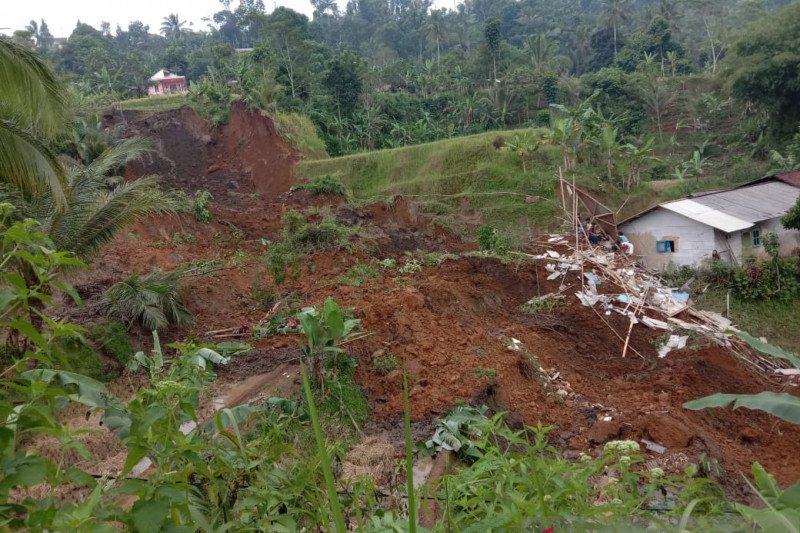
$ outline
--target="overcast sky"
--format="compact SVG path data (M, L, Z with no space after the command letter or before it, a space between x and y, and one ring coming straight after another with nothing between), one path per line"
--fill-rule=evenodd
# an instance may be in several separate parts
M158 33L163 18L170 13L177 13L181 19L194 24L190 27L197 30L204 29L208 26L201 19L223 9L219 0L0 0L0 28L0 32L10 35L14 30L23 29L32 19L38 21L45 20L52 34L56 37L67 37L75 27L78 20L99 29L101 21L109 21L113 33L118 23L124 30L132 20L140 20L150 26L151 33ZM309 0L263 0L269 11L280 5L289 7L310 17L313 10ZM340 8L344 9L346 0L339 0ZM238 1L233 1L232 6L238 5Z

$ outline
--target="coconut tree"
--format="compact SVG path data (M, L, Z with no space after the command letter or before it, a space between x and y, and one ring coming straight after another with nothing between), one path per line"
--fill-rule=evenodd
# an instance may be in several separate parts
M67 180L65 169L48 145L64 127L68 115L67 93L50 68L33 52L8 39L0 38L0 183L8 185L25 194L34 194L49 191L56 205L63 206L66 200L65 191Z
M613 31L614 57L616 58L618 47L618 32L619 26L626 22L629 18L630 7L629 0L604 0L604 9L603 18Z
M163 18L160 31L163 36L169 39L175 39L179 38L184 30L184 26L188 23L184 20L180 20L179 14L174 13Z
M426 24L426 28L430 39L435 43L436 50L437 66L440 62L440 49L441 41L444 37L445 33L445 23L444 16L447 10L443 9L435 9L431 11Z

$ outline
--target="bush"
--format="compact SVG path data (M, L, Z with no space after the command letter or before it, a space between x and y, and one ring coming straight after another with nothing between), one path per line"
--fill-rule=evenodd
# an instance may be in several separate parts
M89 334L90 338L99 344L105 351L109 355L118 361L124 368L128 364L134 353L126 329L122 323L115 321L104 321L93 325L89 329Z
M276 284L281 285L286 281L287 275L295 280L299 275L299 267L302 255L295 250L289 242L279 242L277 243L272 243L262 257L262 261L270 272Z
M212 219L209 209L210 203L214 196L208 191L196 191L194 202L192 208L192 212L198 221L206 223L209 223Z
M168 274L153 272L143 277L135 273L125 280L114 285L104 294L103 305L109 317L120 321L130 328L134 323L138 323L147 330L153 331L162 329L169 325L185 325L190 322L191 316L181 301L179 295L180 278L176 273Z
M399 368L399 364L396 358L393 354L387 354L375 358L372 363L373 369L377 374L386 375Z
M192 84L188 95L188 99L193 110L204 119L214 125L218 126L227 122L229 115L232 98L231 91L223 84L214 82L208 79L204 79L203 81Z
M64 369L70 371L90 377L99 381L105 381L106 377L103 371L101 359L96 352L89 346L79 339L70 338L68 339L61 339L54 343L54 351L57 358L61 360Z
M511 250L511 238L506 234L501 232L489 225L479 226L476 232L478 243L481 250L490 252L499 255L505 255Z
M346 196L346 189L344 185L338 177L329 175L322 175L314 178L309 182L296 185L291 188L290 192L293 192L297 190L304 190L316 194L330 194Z

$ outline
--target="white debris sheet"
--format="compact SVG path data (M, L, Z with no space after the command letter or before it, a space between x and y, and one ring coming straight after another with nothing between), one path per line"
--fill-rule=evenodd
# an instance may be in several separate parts
M660 347L659 346L658 354L659 358L663 358L673 349L679 350L685 348L688 340L688 336L670 335L669 340Z

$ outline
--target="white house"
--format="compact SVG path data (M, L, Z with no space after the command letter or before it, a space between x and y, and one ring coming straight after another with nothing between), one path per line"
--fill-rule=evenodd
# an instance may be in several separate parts
M768 233L778 234L781 254L788 255L800 250L800 232L783 228L780 219L796 202L800 194L800 172L791 172L764 178L730 190L696 194L680 200L660 204L620 223L619 230L627 236L634 245L637 257L651 269L664 270L670 265L697 265L717 251L722 259L738 265L749 255L762 257L766 255L762 245L762 237Z

